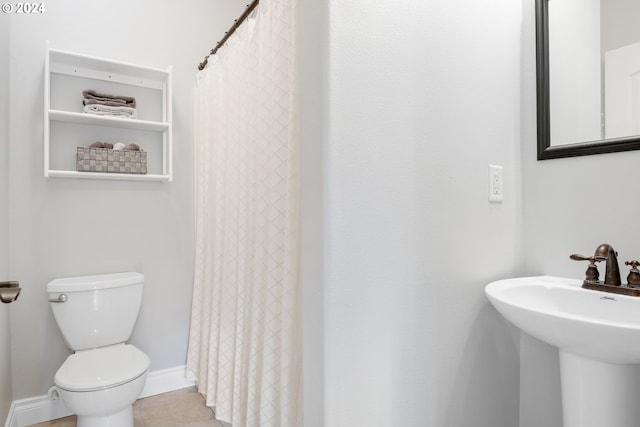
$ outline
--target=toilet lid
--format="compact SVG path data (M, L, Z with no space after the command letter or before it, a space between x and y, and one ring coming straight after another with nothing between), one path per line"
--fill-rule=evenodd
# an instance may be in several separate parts
M111 346L94 349L79 351L69 356L55 374L54 381L57 386L63 389L71 391L89 391L113 387L130 381L140 376L148 369L150 362L149 357L133 345L125 344L120 344Z

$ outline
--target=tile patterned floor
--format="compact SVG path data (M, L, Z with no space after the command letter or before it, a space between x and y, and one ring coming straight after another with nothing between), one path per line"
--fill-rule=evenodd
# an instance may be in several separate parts
M185 389L141 399L135 402L133 406L135 427L222 427L221 423L215 420L213 412L205 406L203 397L193 388L185 388ZM33 425L28 427L76 427L76 417L72 416Z

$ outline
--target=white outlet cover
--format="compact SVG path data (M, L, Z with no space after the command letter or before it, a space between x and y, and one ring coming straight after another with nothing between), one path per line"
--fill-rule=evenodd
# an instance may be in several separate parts
M503 180L503 167L495 165L489 165L489 202L497 203L501 203L503 199L503 189L504 185Z

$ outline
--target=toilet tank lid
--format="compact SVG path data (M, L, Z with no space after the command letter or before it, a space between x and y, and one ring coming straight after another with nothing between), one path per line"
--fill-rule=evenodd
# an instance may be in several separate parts
M77 292L81 291L105 289L130 285L144 283L144 275L136 272L125 272L121 273L117 273L98 275L83 276L55 279L47 284L47 292Z

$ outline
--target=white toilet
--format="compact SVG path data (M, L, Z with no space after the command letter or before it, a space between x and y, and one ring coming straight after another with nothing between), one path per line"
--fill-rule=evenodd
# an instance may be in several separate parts
M133 427L132 403L141 395L150 361L146 354L132 345L125 343L130 337L137 319L142 299L144 276L137 272L121 273L56 279L47 284L48 296L55 319L67 345L74 353L67 358L55 375L54 381L66 407L77 416L77 427Z

